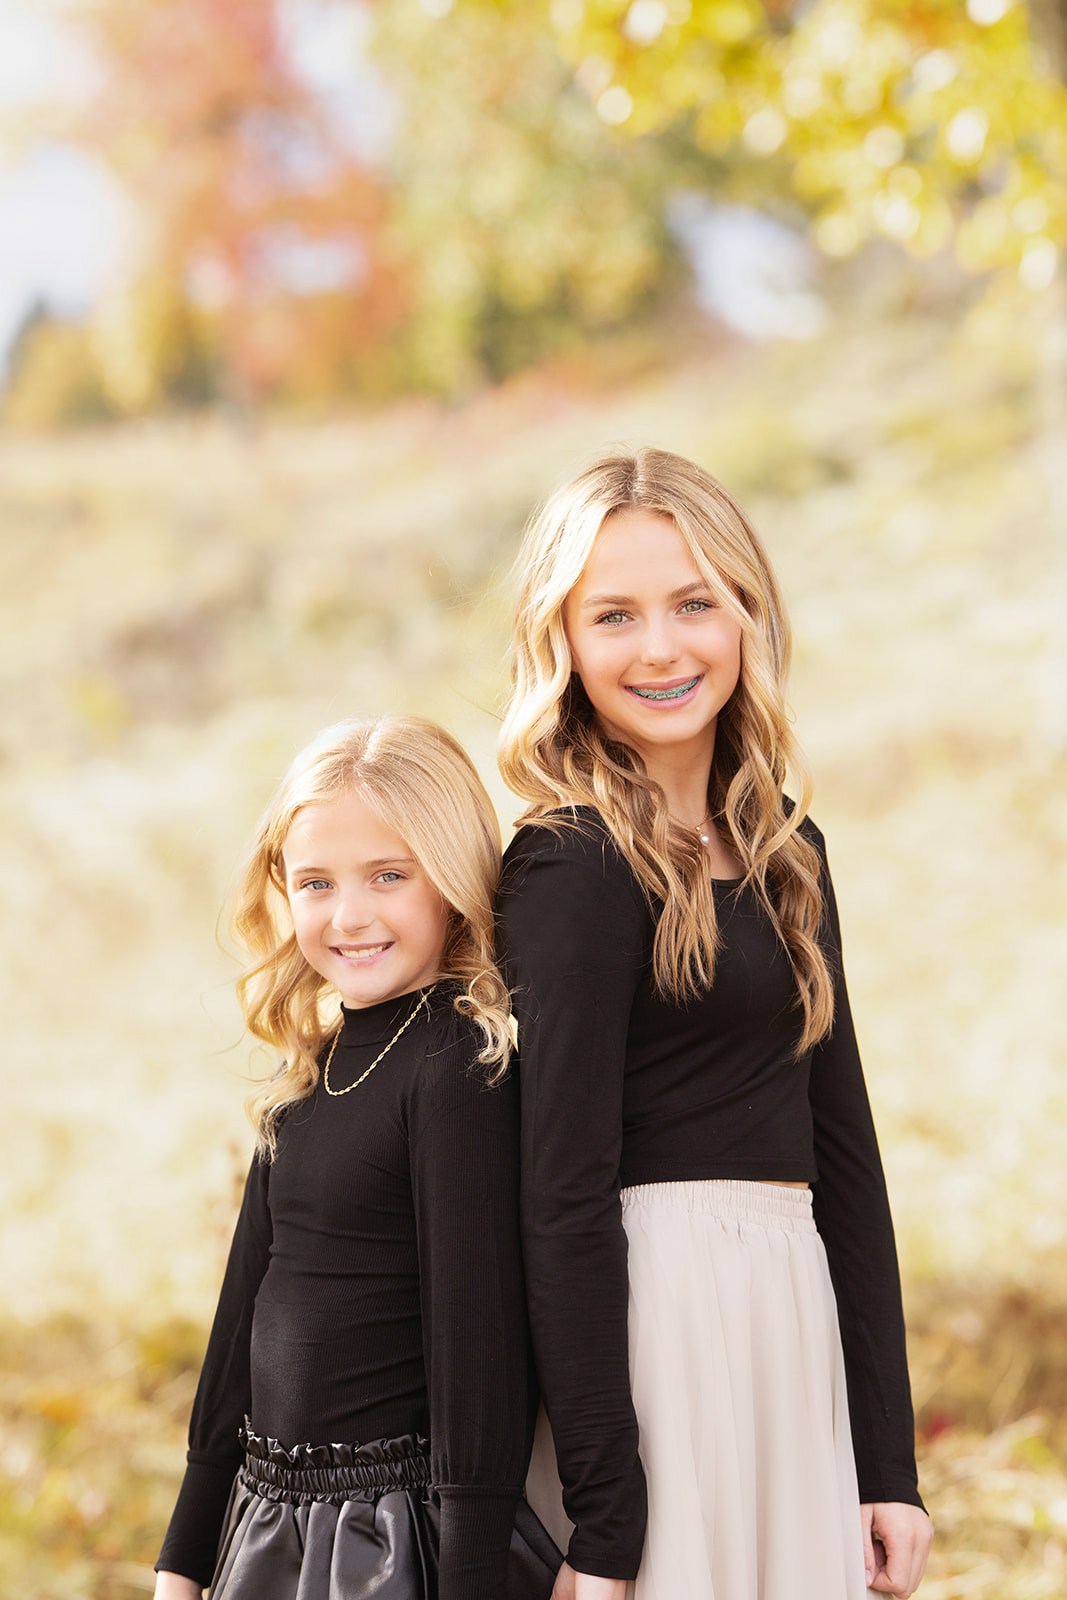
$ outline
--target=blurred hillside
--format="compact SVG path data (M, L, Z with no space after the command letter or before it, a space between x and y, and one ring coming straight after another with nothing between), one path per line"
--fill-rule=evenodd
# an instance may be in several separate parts
M757 349L707 335L667 366L641 341L620 346L597 380L558 364L451 408L427 400L317 423L202 416L50 436L0 435L0 790L6 1159L0 1172L6 1357L32 1382L0 1391L10 1441L0 1466L15 1487L0 1513L0 1595L124 1596L142 1591L180 1460L180 1434L251 1140L241 1114L248 1062L230 989L235 965L215 947L215 919L255 815L293 750L329 719L401 705L439 717L471 746L508 822L515 809L494 778L495 715L504 689L509 565L525 516L553 482L606 442L651 440L700 457L752 510L783 580L798 637L793 699L816 774L815 815L828 835L842 909L853 998L883 1139L915 1320L917 1383L933 1487L947 1537L923 1598L1055 1596L1067 1590L1067 1483L1051 1398L1062 1387L1067 1296L1067 1220L1062 1181L1067 1031L1057 996L1067 948L1063 538L1056 505L1063 442L1048 381L1049 299L1007 288L951 311L872 287L814 343Z
M219 417L0 444L4 607L0 798L6 817L9 1106L33 1120L4 1179L24 1261L15 1307L23 1314L75 1301L90 1288L131 1306L144 1292L142 1259L153 1259L159 1290L201 1313L214 1269L186 1228L191 1193L219 1192L227 1138L240 1142L240 1054L218 1057L237 1037L228 962L213 950L214 919L251 822L292 750L327 720L389 706L416 706L455 727L490 774L508 606L505 573L526 514L553 480L605 440L651 438L699 456L755 511L790 594L798 643L794 701L818 777L817 807L839 867L852 974L877 1097L890 1133L897 1199L912 1268L1024 1272L1018 1253L1063 1240L1058 1161L1060 1023L1048 1001L1062 952L1063 813L1051 776L1064 735L1061 558L1050 524L1041 392L1044 325L1039 302L1010 298L943 322L914 313L840 323L819 344L764 353L711 342L680 367L611 379L593 396L549 370L452 411L427 403L314 427L268 421L242 428ZM97 1170L108 1214L79 1199Z

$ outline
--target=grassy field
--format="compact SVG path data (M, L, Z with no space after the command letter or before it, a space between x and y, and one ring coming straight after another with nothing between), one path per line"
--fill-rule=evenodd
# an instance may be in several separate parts
M667 367L635 348L595 377L551 370L448 410L428 403L316 422L177 419L59 437L0 436L0 782L4 1052L3 1276L0 1597L110 1600L145 1592L181 1462L181 1436L250 1141L241 1110L249 1065L230 988L235 965L215 944L216 917L251 823L292 751L327 720L396 705L444 720L474 752L508 822L516 810L492 774L508 607L507 569L529 508L562 475L604 442L647 439L700 457L753 511L784 582L798 636L793 698L837 878L853 997L886 1155L907 1278L926 1486L942 1535L922 1600L1035 1600L1067 1593L1067 1434L1056 1408L1067 1374L1067 1216L1062 1185L1067 1031L1057 999L1067 947L1065 583L1056 415L1048 400L1048 321L1039 301L1002 300L965 313L871 304L813 344L755 351L712 341Z

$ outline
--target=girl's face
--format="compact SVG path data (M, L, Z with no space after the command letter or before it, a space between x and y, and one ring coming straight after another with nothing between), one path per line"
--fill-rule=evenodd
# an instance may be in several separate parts
M346 1006L360 1009L421 988L438 978L448 930L449 908L401 839L360 798L350 794L333 802L308 804L297 812L282 849L286 888L300 951L310 966L339 990Z
M651 772L662 755L690 751L695 759L708 759L713 751L717 717L738 684L741 664L741 627L705 583L673 521L662 515L635 510L615 513L602 526L583 574L564 602L563 619L575 669L606 733L636 749Z

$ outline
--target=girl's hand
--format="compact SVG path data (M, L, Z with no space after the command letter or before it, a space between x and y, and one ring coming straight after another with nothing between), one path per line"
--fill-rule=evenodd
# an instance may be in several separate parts
M550 1600L625 1600L626 1580L613 1580L575 1572L565 1561L559 1570Z
M202 1600L203 1588L190 1578L166 1571L161 1571L156 1574L156 1582L154 1592L154 1600Z
M913 1593L922 1579L933 1537L932 1525L928 1516L920 1508L904 1503L874 1503L861 1505L866 1580L869 1588L907 1600Z

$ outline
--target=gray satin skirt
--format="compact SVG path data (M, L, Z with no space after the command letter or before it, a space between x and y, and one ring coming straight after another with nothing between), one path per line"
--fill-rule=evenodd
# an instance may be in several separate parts
M360 1446L302 1445L289 1449L246 1430L243 1437L247 1457L234 1482L209 1600L371 1600L437 1600L440 1500L431 1483L427 1441L410 1435ZM510 1552L506 1600L548 1600L562 1556L525 1500L519 1506Z

